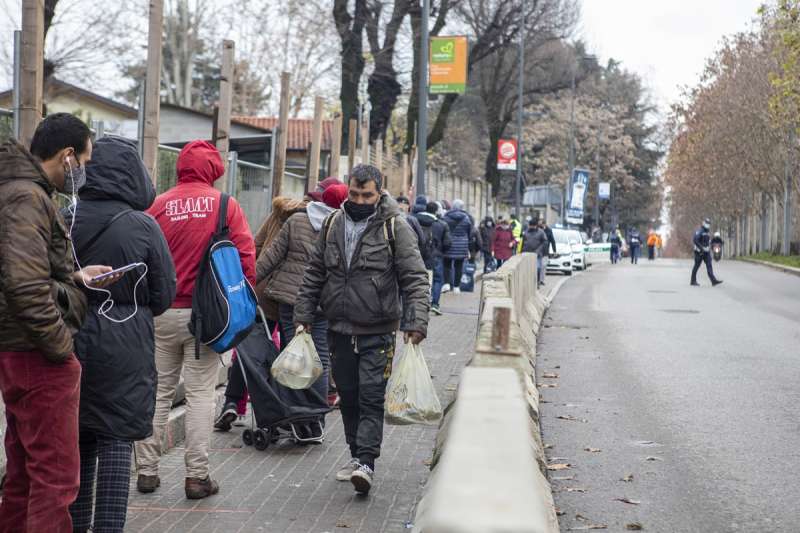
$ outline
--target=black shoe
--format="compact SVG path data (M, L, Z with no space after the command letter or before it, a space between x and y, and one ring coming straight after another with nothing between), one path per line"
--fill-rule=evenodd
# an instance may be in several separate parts
M223 432L227 432L231 430L232 425L238 418L237 404L233 402L227 402L224 406L220 415L214 425L215 430Z
M700 284L696 282L691 282L690 285L693 286L700 286Z
M714 287L723 283L723 281L721 280L717 280L712 282L712 286L714 286Z
M431 306L431 312L435 315L440 316L443 314L439 306L434 304L434 305Z

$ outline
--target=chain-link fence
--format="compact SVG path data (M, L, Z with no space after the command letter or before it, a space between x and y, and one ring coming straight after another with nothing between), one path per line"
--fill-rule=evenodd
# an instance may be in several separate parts
M13 116L13 112L4 109L0 109L0 143L5 142L13 137L13 125L14 121Z

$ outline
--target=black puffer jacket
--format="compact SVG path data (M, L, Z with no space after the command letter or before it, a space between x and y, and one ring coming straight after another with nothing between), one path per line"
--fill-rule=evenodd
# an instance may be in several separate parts
M99 315L98 311L107 295L103 293L86 290L90 308L85 323L75 339L76 353L82 365L80 412L80 426L105 436L125 440L138 440L151 436L157 378L155 363L154 318L169 309L176 292L176 275L172 259L164 237L157 223L143 211L154 202L155 191L133 142L117 138L105 137L96 142L91 162L87 166L87 184L80 190L73 232L73 241L78 259L83 265L102 264L117 268L140 261L148 266L148 273L137 289L138 312L129 320L119 325ZM114 319L124 319L134 313L133 289L143 270L134 270L110 288L115 305L107 314ZM89 243L119 212L131 210L108 227L94 243Z

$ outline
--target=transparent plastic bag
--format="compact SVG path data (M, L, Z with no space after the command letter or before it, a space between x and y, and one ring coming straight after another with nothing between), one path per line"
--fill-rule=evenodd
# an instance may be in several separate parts
M323 367L310 334L299 327L296 335L280 354L271 367L271 374L279 383L289 388L299 390L308 389L323 374Z
M442 418L442 408L438 398L423 354L419 345L407 344L403 353L396 361L387 385L385 416L386 423L396 425L421 424L435 424Z

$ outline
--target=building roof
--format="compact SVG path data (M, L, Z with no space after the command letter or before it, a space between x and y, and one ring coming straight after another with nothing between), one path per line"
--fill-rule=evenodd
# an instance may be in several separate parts
M72 84L65 82L54 77L50 77L46 82L45 91L45 96L54 96L64 92L72 92L82 97L93 100L98 103L127 115L131 118L137 118L137 109L125 104L102 96ZM7 98L12 96L13 89L0 92L0 100Z
M307 151L312 141L313 119L302 119L290 118L288 122L288 135L287 150L300 151ZM268 130L274 130L277 126L279 121L278 117L259 117L237 116L232 118L237 122ZM322 142L321 151L330 151L333 125L333 120L322 120Z
M189 113L208 118L213 119L214 115L211 113L174 104L162 101L159 106L162 108L171 108L182 112ZM231 118L231 123L251 128L262 131L265 133L271 133L271 128L265 128L259 125L243 119L248 117L237 117L235 116Z

